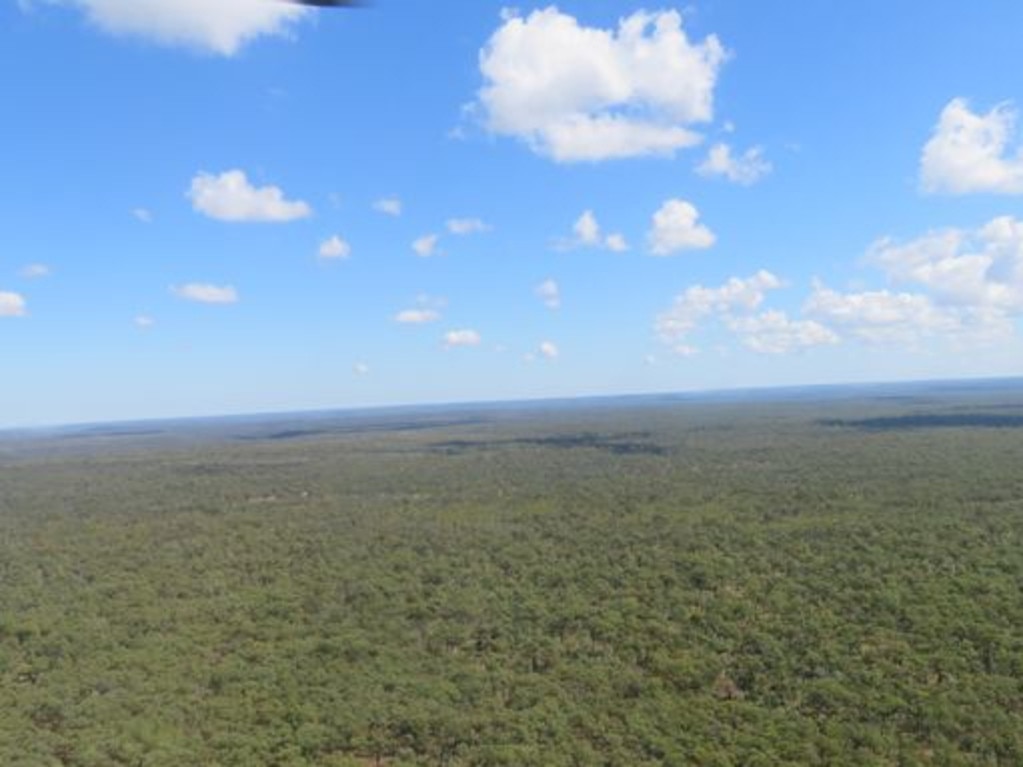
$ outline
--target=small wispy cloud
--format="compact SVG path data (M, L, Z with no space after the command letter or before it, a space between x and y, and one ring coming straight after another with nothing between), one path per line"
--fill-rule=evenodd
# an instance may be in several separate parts
M351 254L351 247L349 243L337 235L333 235L321 243L318 250L318 257L325 260L341 260L349 258Z
M38 279L47 277L52 274L52 269L48 265L40 263L35 263L24 266L19 272L22 277L28 279Z
M142 330L146 330L152 327L155 323L155 319L148 315L138 315L133 318L133 324L138 328Z
M4 291L0 291L0 317L23 317L27 315L27 304L23 296L17 293Z
M559 354L559 349L556 344L550 341L543 341L539 346L539 352L542 357L549 360L554 360L558 358Z
M542 301L547 308L555 310L561 307L561 297L559 285L554 279L546 279L535 287L534 292L537 297Z
M419 256L424 258L433 256L438 253L438 245L439 239L438 235L431 233L420 237L413 241L412 246L413 251Z
M400 198L392 196L379 199L372 204L374 210L383 214L395 217L401 216L403 209L403 204Z
M208 304L232 304L238 302L239 297L235 288L229 285L219 286L207 283L187 283L182 285L170 286L171 293L184 300Z
M627 251L629 247L623 235L619 233L613 233L606 236L604 243L606 248L614 252L622 252Z
M444 335L443 340L445 348L466 347L472 347L479 346L482 341L480 334L476 330L470 329L451 330Z
M358 361L353 366L353 374L360 377L368 375L371 371L369 366L366 362Z
M711 147L706 158L697 168L697 172L704 177L720 177L737 184L745 186L753 185L772 171L772 165L764 158L762 147L754 147L739 155L734 155L729 144L719 143Z
M400 324L410 324L415 325L432 323L441 319L441 311L447 304L447 300L443 297L420 294L416 298L414 307L402 310L394 315L393 320Z
M138 221L144 223L152 223L154 219L154 215L148 208L138 207L131 210L131 215Z
M425 324L438 321L441 317L440 313L433 309L425 308L416 308L399 311L394 317L394 321L400 324Z
M451 234L458 235L465 235L485 232L490 230L490 226L478 218L453 218L446 221L446 228Z
M600 224L592 210L586 209L575 221L572 228L572 237L558 241L556 246L560 249L589 248L607 249L616 252L622 252L628 249L627 241L621 233L604 234Z
M573 231L577 242L582 245L589 245L598 246L600 243L600 227L592 210L585 210L576 221L573 227Z

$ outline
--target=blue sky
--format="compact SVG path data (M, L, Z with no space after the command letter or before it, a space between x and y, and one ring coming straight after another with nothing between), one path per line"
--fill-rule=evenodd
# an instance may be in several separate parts
M0 4L0 62L4 70L0 264L0 426L339 407L842 382L1023 374L1023 138L1016 114L1023 99L1023 5L1017 2L845 3L716 0L675 7L592 0L505 8L499 3L408 3L380 0L358 10L316 11L264 0L114 0L22 0Z

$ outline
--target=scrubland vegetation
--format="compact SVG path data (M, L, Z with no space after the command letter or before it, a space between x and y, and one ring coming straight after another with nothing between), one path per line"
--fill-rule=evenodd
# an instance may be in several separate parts
M827 391L752 400L664 398L581 405L352 415L88 429L0 436L0 763L9 767L397 765L1023 765L1023 386L1008 381L1001 386Z

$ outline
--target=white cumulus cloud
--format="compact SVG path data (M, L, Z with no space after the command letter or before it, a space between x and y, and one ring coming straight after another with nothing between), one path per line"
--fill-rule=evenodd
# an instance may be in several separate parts
M821 345L837 344L840 338L835 332L814 320L791 320L783 311L769 310L757 315L742 317L732 317L727 320L727 326L739 335L742 342L747 348L760 353L771 354L780 354Z
M214 304L235 304L239 299L236 289L231 285L219 286L207 283L187 283L182 285L171 287L171 292L178 297L185 300L201 303Z
M735 317L750 314L760 307L769 291L782 287L781 279L764 269L747 278L733 277L718 287L692 286L676 297L668 310L658 315L655 321L655 331L664 343L668 344L677 353L689 357L697 350L688 342L688 337L706 319L715 317L727 321Z
M929 338L955 342L989 342L1011 336L1015 322L1023 313L1023 221L1003 215L975 229L948 229L932 231L904 242L888 237L876 241L867 252L866 261L882 270L890 282L906 290L883 289L844 293L816 284L804 307L804 313L824 321L850 335L868 343L914 345Z
M695 206L688 202L680 199L668 199L653 215L651 228L647 236L652 254L664 256L683 250L711 248L716 239L712 231L703 224L698 223L699 214Z
M0 291L0 317L22 317L27 315L27 304L23 296L17 293L4 291Z
M984 192L1006 194L1023 194L1023 146L1014 142L1017 113L1009 104L1000 104L984 114L973 113L964 99L958 98L952 100L943 110L932 136L923 148L920 167L920 181L923 191L931 193L966 194Z
M803 307L804 313L817 318L854 337L872 344L889 344L914 346L925 339L935 337L948 341L967 339L982 341L1002 337L1012 331L1004 315L981 308L940 306L926 294L883 290L842 293L817 284Z
M566 249L581 247L604 248L616 252L621 252L628 249L628 245L623 235L619 233L604 234L598 221L592 210L586 209L575 221L572 228L572 237L558 242L555 247Z
M20 0L23 6L44 3L67 5L79 8L93 24L110 34L144 38L164 45L185 46L225 56L232 56L245 44L263 35L288 35L297 21L308 15L309 10L297 4L260 0L141 0Z
M284 222L309 217L312 213L310 206L302 201L288 201L280 188L273 186L253 187L242 170L233 169L217 175L199 173L193 179L187 194L195 210L217 220L232 222Z
M733 154L730 145L723 143L718 143L711 147L706 158L697 168L697 172L706 177L722 177L734 183L747 186L754 184L772 171L772 165L763 156L762 147L754 147L737 156Z
M264 35L286 35L292 32L295 22L307 15L309 9L292 3L266 2L262 0L217 0L216 4L204 0L67 0L81 8L95 25L109 34L139 37L166 45L181 45L227 56L233 55L244 45Z
M952 305L981 307L1011 313L1023 312L1023 222L1010 216L1001 216L974 230L952 229L931 232L907 242L885 238L875 242L868 252L868 260L882 268L893 282L922 286L939 302Z
M321 243L318 250L318 254L321 259L332 260L336 260L347 259L351 254L351 247L349 243L336 234Z
M461 329L447 332L444 336L443 343L446 348L463 347L472 347L480 345L482 339L479 333L472 329Z
M537 285L534 291L547 308L554 310L560 308L561 304L561 297L559 285L554 279L547 279Z
M691 126L712 120L714 84L727 52L713 34L701 42L690 42L677 11L650 13L641 10L620 20L617 30L583 26L577 19L551 6L523 17L509 11L480 53L480 67L485 83L479 92L477 104L489 132L521 139L535 152L559 162L593 161L649 155L671 155L702 140Z

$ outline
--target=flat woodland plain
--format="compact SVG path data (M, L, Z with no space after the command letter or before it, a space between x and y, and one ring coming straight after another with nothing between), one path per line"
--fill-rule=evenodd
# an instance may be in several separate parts
M993 381L377 411L128 424L0 433L0 763L8 767L406 765L1023 765L1023 381Z

